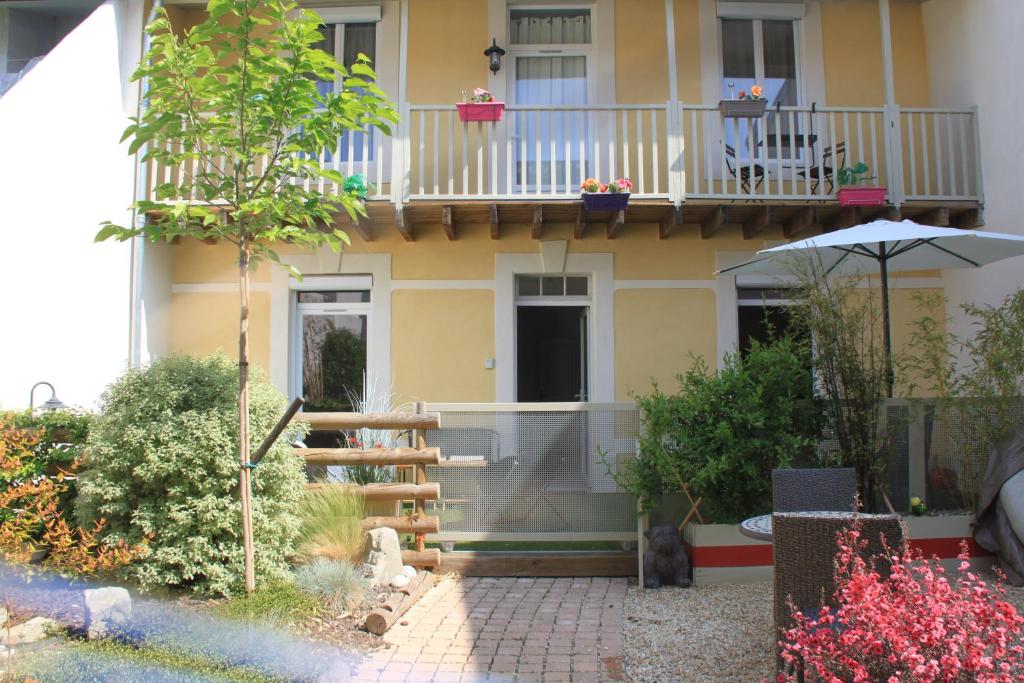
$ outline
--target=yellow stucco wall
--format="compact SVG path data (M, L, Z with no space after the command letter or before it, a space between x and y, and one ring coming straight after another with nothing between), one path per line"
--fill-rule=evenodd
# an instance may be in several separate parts
M487 60L481 52L489 44L487 2L479 0L409 0L408 75L408 98L411 103L431 104L450 103L460 100L462 90L471 91L476 87L488 87L489 74Z
M832 106L877 106L885 103L879 9L877 0L845 0L841 2L821 2L822 30L827 102ZM929 106L929 79L921 8L918 4L890 2L894 81L897 103L907 106Z
M237 357L239 328L239 295L231 292L172 293L170 323L171 334L170 347L173 352L205 355L221 350L233 357ZM254 291L251 295L250 318L250 351L251 363L263 369L270 369L270 298L268 294Z
M489 291L430 290L426 291L400 290L392 294L392 381L395 394L406 400L428 400L436 402L484 402L495 400L494 371L484 369L484 359L494 355L494 295Z
M692 366L693 356L702 356L711 368L717 363L715 293L705 289L631 289L616 291L615 296L615 400L629 400L633 392L643 393L649 391L653 379L665 391L675 391L678 387L674 377Z
M615 0L615 51L616 99L617 103L644 104L664 102L668 97L667 41L665 27L665 5L663 0Z

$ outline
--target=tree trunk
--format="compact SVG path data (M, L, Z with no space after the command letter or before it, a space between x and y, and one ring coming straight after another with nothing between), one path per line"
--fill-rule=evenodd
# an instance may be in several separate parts
M245 570L244 578L246 592L252 592L255 588L254 555L251 500L251 470L249 465L250 449L249 422L249 392L248 387L249 365L248 330L249 320L249 268L250 254L248 245L244 240L240 246L239 272L240 282L240 325L239 348L239 443L240 469L240 492Z

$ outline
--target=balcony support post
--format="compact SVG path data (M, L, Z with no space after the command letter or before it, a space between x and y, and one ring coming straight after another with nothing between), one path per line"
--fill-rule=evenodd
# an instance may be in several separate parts
M886 101L883 139L885 146L885 157L887 165L887 183L890 202L897 207L903 205L903 161L900 125L900 112L896 101L894 85L892 39L891 35L890 0L878 0L881 26L881 37L883 57L883 73ZM876 174L879 169L872 169Z

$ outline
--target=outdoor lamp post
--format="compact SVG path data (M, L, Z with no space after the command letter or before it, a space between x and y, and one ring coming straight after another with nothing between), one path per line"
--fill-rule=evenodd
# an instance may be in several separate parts
M33 385L30 391L30 404L29 406L30 412L34 410L34 393L37 388L42 385L49 387L51 391L51 397L44 402L40 409L45 412L49 412L67 409L67 406L60 401L56 396L55 390L52 384L44 380Z
M489 67L492 73L497 73L501 67L501 57L507 52L496 44L496 38L492 38L492 45L482 53L489 58Z

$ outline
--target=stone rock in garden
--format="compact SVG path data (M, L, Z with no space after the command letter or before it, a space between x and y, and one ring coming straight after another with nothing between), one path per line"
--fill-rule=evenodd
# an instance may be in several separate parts
M8 633L3 634L3 642L9 645L22 645L37 642L50 636L52 631L60 629L60 625L54 620L43 617L35 617L27 621L11 628Z
M649 547L644 556L644 584L646 588L657 588L663 585L675 585L688 588L691 584L689 574L690 567L688 557L681 543L676 528L672 526L655 526L644 533L649 542Z
M96 589L88 589L84 591L86 636L91 640L103 638L117 632L125 627L131 618L132 612L132 605L130 595L126 589L119 587L105 587Z
M377 528L368 532L369 540L368 549L364 565L364 575L370 578L371 586L376 587L387 586L395 576L402 573L403 569L401 548L397 532L390 528Z
M391 586L396 589L400 589L404 587L409 583L410 579L403 574L398 574L392 578L391 582Z
M410 580L416 577L417 572L415 568L409 565L404 565L402 571L403 575Z

